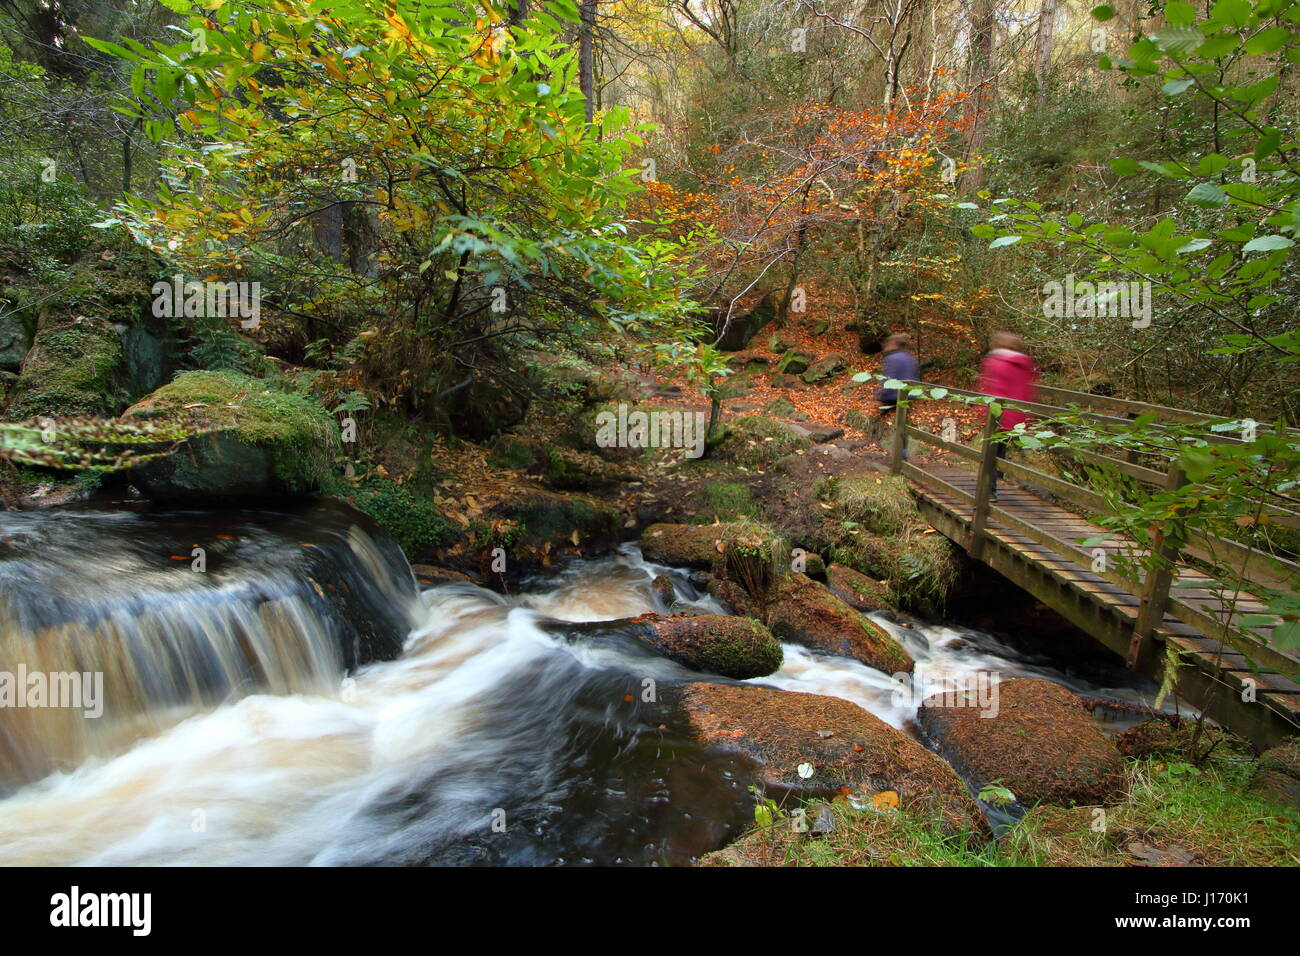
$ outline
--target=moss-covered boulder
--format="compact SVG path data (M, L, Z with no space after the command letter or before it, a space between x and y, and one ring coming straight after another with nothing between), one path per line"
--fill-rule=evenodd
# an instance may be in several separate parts
M735 530L729 524L693 525L660 523L647 527L641 536L640 543L643 556L650 561L671 566L707 569L718 563L723 549L722 542L729 532Z
M160 418L185 422L202 432L166 458L145 464L133 472L133 481L151 497L160 500L247 496L307 494L317 490L326 480L339 445L337 427L328 412L311 398L275 390L265 382L234 372L201 371L184 373L127 410L124 417L145 419Z
M116 415L135 400L162 384L174 366L172 331L167 320L151 315L152 287L162 270L162 262L146 250L131 243L98 242L62 273L52 294L38 294L40 288L8 288L2 298L15 302L18 335L12 336L7 349L15 355L25 341L31 342L19 370L19 377L8 398L6 417L20 419L44 416ZM0 367L13 367L6 359Z
M813 357L806 353L792 349L784 352L776 367L778 372L788 375L801 375L806 372L814 361Z
M783 655L780 645L763 625L749 618L718 615L668 616L646 614L633 619L573 623L554 621L540 622L543 628L569 639L594 640L613 638L630 639L679 664L702 673L740 680L767 676L781 667Z
M830 653L850 657L887 674L911 672L914 662L909 653L880 625L856 611L829 591L825 586L803 574L792 572L781 579L767 614L767 625L777 637Z
M763 410L765 415L777 418L799 421L806 421L809 417L806 413L800 412L787 397L781 396L767 404Z
M864 574L839 564L832 564L826 570L826 583L830 592L858 611L863 612L885 610L891 607L891 596L888 588Z
M512 573L540 563L547 564L551 556L569 552L588 557L606 553L619 541L622 521L619 513L610 506L577 494L561 494L536 488L518 493L493 505L491 511L492 520L477 543L478 552L487 557L493 547L502 546L512 559L509 565Z
M718 310L715 319L715 333L718 337L718 348L724 351L740 351L746 348L755 335L776 317L776 309L773 295L769 293L763 297L754 309L746 313L732 312L729 321L725 310Z
M764 791L779 800L787 795L803 798L836 797L846 788L878 801L881 806L938 813L950 831L986 834L988 829L975 801L952 769L918 742L868 712L843 699L756 686L695 683L666 689L664 697L685 716L687 725L701 745L724 752L738 752L754 762Z
M1300 810L1300 738L1291 738L1261 754L1251 783L1252 791L1274 802Z
M22 362L32 342L32 332L16 314L7 313L0 316L0 370L9 371L17 370ZM4 308L5 303L0 298L0 308Z
M811 385L824 382L848 368L848 360L837 352L814 362L802 373L801 377L804 383ZM788 367L785 371L789 372Z
M917 722L951 764L981 786L997 781L1012 792L1020 804L1092 805L1115 803L1124 797L1125 777L1121 755L1070 690L1045 680L1021 678L1001 682L982 702L972 693L957 691L934 696L922 702Z
M713 450L713 457L719 460L739 464L749 468L760 470L771 468L779 460L794 452L810 447L811 442L807 436L796 431L789 425L773 419L760 416L746 416L729 423L726 436Z

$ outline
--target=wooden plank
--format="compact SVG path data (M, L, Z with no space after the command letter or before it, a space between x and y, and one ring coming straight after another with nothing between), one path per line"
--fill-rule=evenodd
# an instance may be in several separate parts
M908 435L925 443L970 460L978 461L980 456L979 451L971 446L946 441L941 437L923 429L908 425L907 430Z

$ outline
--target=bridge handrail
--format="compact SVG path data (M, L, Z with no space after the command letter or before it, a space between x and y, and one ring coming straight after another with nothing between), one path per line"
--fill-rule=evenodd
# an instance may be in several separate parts
M1277 569L1300 580L1300 565L1256 550L1232 540L1197 531L1182 549L1169 544L1161 545L1161 562L1147 570L1140 583L1104 567L1099 572L1093 565L1093 554L1070 542L1061 541L990 502L990 493L995 472L1003 472L1043 487L1062 498L1097 514L1109 510L1106 499L1088 488L1022 464L995 457L994 435L998 432L999 416L986 415L981 448L950 441L908 423L908 407L914 399L932 400L927 389L898 403L895 413L892 470L925 484L935 479L972 506L966 551L978 559L988 535L985 529L989 516L1109 581L1141 597L1139 612L1130 645L1130 666L1138 666L1148 661L1153 652L1154 632L1167 613L1211 636L1222 627L1248 642L1258 662L1294 670L1296 661L1270 646L1258 628L1245 628L1218 619L1172 592L1174 566L1182 551L1212 562L1216 547L1244 561L1245 570ZM903 451L909 437L978 464L975 494L970 496L905 461ZM1171 489L1184 485L1184 473L1175 462L1166 473L1088 451L1080 457L1099 465L1116 467L1141 480ZM997 399L1002 404L1049 416L1066 409L1029 402ZM945 387L946 394L993 398L983 393ZM1300 516L1270 506L1269 510L1300 521ZM1090 416L1128 425L1129 420L1103 416Z

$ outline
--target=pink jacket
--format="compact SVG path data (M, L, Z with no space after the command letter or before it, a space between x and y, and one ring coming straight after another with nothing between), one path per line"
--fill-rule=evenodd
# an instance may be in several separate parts
M1031 356L1006 349L998 349L989 353L982 361L979 391L999 397L1035 401L1036 393L1037 369ZM1017 410L1005 409L1002 414L1001 423L1002 430L1009 430L1019 423L1029 421L1029 416Z

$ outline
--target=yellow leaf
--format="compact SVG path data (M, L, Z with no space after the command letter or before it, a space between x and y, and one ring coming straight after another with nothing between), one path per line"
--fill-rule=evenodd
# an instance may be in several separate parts
M266 44L259 41L253 44L251 50L251 55L254 62L262 62L267 56L269 49Z
M874 795L871 800L871 804L873 809L881 811L891 811L899 809L899 797L896 791L891 790L880 792Z

